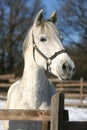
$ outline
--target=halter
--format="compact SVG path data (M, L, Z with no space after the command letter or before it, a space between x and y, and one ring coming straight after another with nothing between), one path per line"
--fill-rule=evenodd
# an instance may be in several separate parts
M35 42L33 33L32 32L33 45L33 57L35 62L36 62L35 57L35 50L46 60L47 74L48 76L48 74L51 70L50 71L50 67L49 67L52 62L53 59L57 56L63 53L66 53L66 50L61 50L57 52L53 53L55 54L50 57L48 57L43 53L41 51L37 46Z

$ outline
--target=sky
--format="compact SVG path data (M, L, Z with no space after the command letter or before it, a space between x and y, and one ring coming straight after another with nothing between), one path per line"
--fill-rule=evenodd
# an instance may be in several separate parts
M65 2L66 3L66 0L64 3L64 0L62 3L62 0L44 0L43 3L44 7L45 5L45 10L46 18L50 18L49 17L54 10L58 10L59 11ZM62 32L60 32L63 36L65 40L64 39L63 44L67 45L67 44L69 41L70 40L74 41L73 40L76 42L79 42L79 33L74 31L72 31L72 29L69 31L73 33L68 33L70 34L66 37ZM59 22L61 18L61 14L58 14L61 12L58 13L57 11L58 15L58 27L59 29L62 24ZM64 28L66 28L65 26ZM69 27L68 29L70 29ZM63 22L64 22L64 21L63 20ZM61 24L61 25L60 26L60 24Z
M46 16L49 16L54 10L55 8L56 10L56 6L54 6L59 3L56 2L56 0L44 0L43 3L45 5L46 9ZM61 6L58 6L58 10L60 7ZM55 3L55 5L53 4Z

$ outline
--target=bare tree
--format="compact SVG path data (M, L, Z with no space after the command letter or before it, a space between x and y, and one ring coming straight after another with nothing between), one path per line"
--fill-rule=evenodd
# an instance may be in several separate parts
M87 1L85 0L67 0L65 1L57 0L55 1L59 4L57 5L60 5L60 8L58 8L58 13L60 18L59 21L59 26L58 26L61 31L65 37L65 41L63 42L69 42L67 43L74 44L76 46L77 46L81 49L86 53L87 53L87 43L86 45L87 39L87 9L86 4L87 6ZM57 8L56 5L55 8ZM85 43L83 42L84 40L85 42Z
M40 8L40 4L39 0L29 0L31 1L25 0L27 1L23 0L0 0L0 73L13 72L13 69L15 69L19 67L19 69L23 67L20 66L23 61L21 54L22 54L22 44L26 35L27 31L30 27L33 21L33 19L36 13L39 9Z

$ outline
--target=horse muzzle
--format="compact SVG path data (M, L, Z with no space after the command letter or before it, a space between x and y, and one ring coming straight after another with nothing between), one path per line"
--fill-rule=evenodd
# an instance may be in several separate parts
M71 66L68 62L66 62L62 64L61 70L62 70L59 74L60 79L62 80L66 80L71 79L74 74L76 70L75 66L73 62L72 62Z

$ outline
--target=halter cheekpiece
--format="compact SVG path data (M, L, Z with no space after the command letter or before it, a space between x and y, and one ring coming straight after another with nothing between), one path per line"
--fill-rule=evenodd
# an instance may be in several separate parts
M52 62L53 59L57 56L63 53L66 53L66 50L61 50L57 52L53 53L55 54L50 57L48 57L43 53L41 51L37 46L35 42L33 33L32 31L32 35L33 45L33 57L35 62L36 62L35 57L35 50L46 60L47 74L47 76L50 71L50 67L49 67Z

